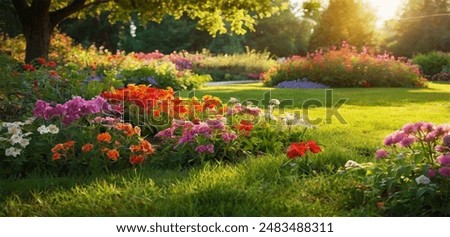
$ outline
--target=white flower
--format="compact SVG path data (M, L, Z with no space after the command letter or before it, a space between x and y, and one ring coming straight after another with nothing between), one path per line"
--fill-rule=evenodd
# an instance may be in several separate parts
M19 156L22 150L14 147L9 147L11 148L5 149L5 155L7 156L11 156L16 157L18 154Z
M18 143L24 148L25 148L29 145L30 141L30 139L23 139Z
M8 141L9 139L2 137L0 137L0 142L4 141Z
M44 125L40 126L37 130L40 134L45 134L49 133L49 128Z
M356 162L352 160L348 160L345 165L345 167L346 169L351 168L359 167L360 165Z
M49 125L47 128L49 132L49 133L53 134L57 134L59 132L59 128L55 125L51 124L53 125Z
M277 99L271 99L269 102L270 105L280 105L280 101Z
M31 117L27 119L23 122L25 123L23 124L28 125L33 123L36 118L35 117Z
M237 99L233 97L231 97L229 101L229 103L234 104L238 103L239 102L238 99Z
M423 175L420 176L415 179L416 183L420 185L421 184L422 184L426 185L430 183L430 179L427 177Z
M227 118L225 117L221 117L220 119L223 124L227 124Z
M20 143L22 140L23 139L21 135L15 134L12 136L11 135L10 142L12 145L13 145L17 143Z
M11 125L7 126L8 132L9 134L18 135L22 133L21 127L18 125L14 123L10 123L10 124Z

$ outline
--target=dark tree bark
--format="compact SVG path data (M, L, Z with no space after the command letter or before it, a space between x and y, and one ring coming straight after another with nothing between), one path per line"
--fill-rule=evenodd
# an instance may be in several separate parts
M63 20L69 16L90 6L110 1L108 0L102 0L89 4L85 4L86 0L74 0L65 7L52 12L50 10L51 0L33 0L30 6L25 0L11 0L19 16L23 28L23 32L26 40L26 53L25 62L29 62L40 57L47 59L49 51L51 36L56 26Z

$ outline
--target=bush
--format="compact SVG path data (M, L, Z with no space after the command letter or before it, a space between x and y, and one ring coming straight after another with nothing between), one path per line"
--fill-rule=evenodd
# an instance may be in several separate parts
M256 80L260 79L260 74L268 70L277 63L271 59L269 53L258 53L252 50L247 50L247 53L230 55L217 55L213 56L206 52L200 55L199 59L195 60L193 64L193 72L200 74L208 74L216 81L250 80Z
M363 177L364 185L359 185L358 189L364 193L365 200L363 202L376 205L384 215L393 216L448 216L450 212L450 206L448 201L450 192L450 126L445 124L437 125L429 123L420 122L406 124L403 128L387 136L384 141L386 148L377 150L375 156L378 161L362 164L351 161L347 162L346 167L347 171L360 172Z
M448 53L441 52L435 51L436 52L432 52L425 54L420 54L414 57L413 59L413 63L419 65L421 70L424 75L431 78L435 75L442 72L449 72L450 64L450 54Z
M358 53L356 49L344 43L341 49L331 49L325 52L317 51L304 57L296 56L291 57L283 63L271 69L263 75L263 79L266 85L271 86L275 86L284 81L290 81L303 78L307 78L311 81L333 87L420 87L425 86L426 80L420 76L417 66L413 65L409 62L401 58L397 59L389 55L375 55L369 52L365 48L362 52Z

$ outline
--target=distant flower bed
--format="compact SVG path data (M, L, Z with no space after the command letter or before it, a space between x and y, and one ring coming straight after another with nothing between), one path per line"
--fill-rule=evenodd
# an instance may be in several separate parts
M375 55L366 49L359 53L355 48L344 43L340 49L331 49L327 51L317 51L304 57L294 56L270 70L263 75L263 79L266 85L271 86L276 86L285 81L291 81L297 78L307 78L312 82L318 83L332 87L422 87L426 85L426 79L422 78L419 70L417 66L412 64L404 59L385 54L383 55Z
M330 88L327 86L322 84L309 81L305 78L306 79L289 81L284 81L280 83L275 87L279 88L302 88L306 89L319 88Z

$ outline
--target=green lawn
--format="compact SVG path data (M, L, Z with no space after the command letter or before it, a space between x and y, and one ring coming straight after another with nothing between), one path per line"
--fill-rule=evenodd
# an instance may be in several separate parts
M344 89L333 89L333 99L346 98L350 99L338 110L347 123L342 125L334 118L331 124L322 123L310 135L324 147L324 152L313 159L314 172L302 175L293 174L290 169L282 165L288 160L285 154L272 154L256 157L249 157L246 161L233 165L213 164L182 171L176 170L157 170L147 167L99 177L73 177L55 178L34 176L20 180L0 180L0 216L375 216L379 215L374 203L360 204L358 193L354 191L359 181L352 176L339 174L337 171L347 160L366 161L373 159L373 153L382 143L383 137L408 122L427 121L438 123L450 122L450 84L441 84L431 83L427 89L397 88ZM294 106L288 107L289 111L301 111L302 103L308 99L316 99L325 102L325 91L321 89L275 89L263 87L260 83L222 87L208 87L195 92L197 97L207 94L218 96L226 102L231 96L241 99L262 99L265 92L271 90L271 98L295 100ZM310 118L325 118L326 109L321 107L310 110ZM188 92L181 92L185 96Z

